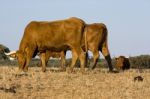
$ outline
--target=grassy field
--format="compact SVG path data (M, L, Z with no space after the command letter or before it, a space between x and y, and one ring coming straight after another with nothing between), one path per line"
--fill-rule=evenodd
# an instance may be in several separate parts
M150 97L150 69L143 69L140 73L137 69L133 69L115 74L107 72L107 69L101 68L96 68L95 70L91 71L86 71L86 74L82 74L80 73L78 68L75 68L75 72L70 74L66 72L62 72L57 69L59 68L52 68L48 67L46 72L45 73L41 72L41 68L39 67L29 67L29 71L25 74L20 75L16 75L16 70L17 72L18 67L14 66L0 66L0 99L149 99ZM139 76L143 77L143 81L134 81L134 77Z

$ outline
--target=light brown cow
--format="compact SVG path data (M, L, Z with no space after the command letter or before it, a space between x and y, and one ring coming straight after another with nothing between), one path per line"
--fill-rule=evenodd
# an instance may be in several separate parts
M86 50L86 49L90 50L93 54L94 61L91 67L90 65L91 70L92 69L94 69L97 63L99 56L99 51L101 51L106 60L108 64L110 72L111 71L113 71L113 67L111 61L111 59L108 47L108 35L107 26L106 28L105 24L101 23L95 23L91 24L87 24L84 31L84 38L82 42L83 49ZM87 41L86 44L87 42L86 46L84 42Z
M116 66L117 68L122 70L129 69L130 68L130 64L129 59L124 56L118 56L120 57L116 58Z
M31 59L33 57L39 52L41 57L42 65L42 71L46 71L45 58L46 50L56 51L57 52L68 49L68 47L70 48L72 52L72 57L71 70L71 72L77 60L79 57L81 64L81 71L84 72L85 58L84 52L81 47L81 40L83 37L83 33L85 25L85 22L78 18L73 17L68 19L55 21L47 22L38 22L34 21L29 23L26 27L24 33L24 34L20 43L19 49L16 54L17 54L17 56L19 64L19 72L23 70L23 71L27 71L28 70L28 66Z
M66 61L65 60L66 51L56 52L48 50L46 52L45 58L46 56L45 61L47 66L48 61L50 57L55 58L61 58L61 69L64 70L65 70ZM40 60L39 66L43 65L42 64L42 62Z
M91 67L90 65L90 69L94 69L97 63L99 56L99 51L101 51L106 60L108 64L110 72L111 71L113 71L113 67L111 61L110 53L109 52L108 47L107 34L108 36L107 27L106 28L105 24L101 23L95 23L93 24L87 24L84 31L84 35L82 41L82 49L83 47L84 51L88 52L86 51L89 50L93 53L94 58L94 62L93 63ZM63 61L64 59L65 61L64 57L65 55L62 55L63 57L61 57ZM48 61L49 57L48 56L46 60Z

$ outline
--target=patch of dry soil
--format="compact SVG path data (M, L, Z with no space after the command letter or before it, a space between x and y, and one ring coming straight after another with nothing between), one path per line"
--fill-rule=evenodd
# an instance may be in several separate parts
M41 72L41 68L39 67L29 67L29 71L26 74L16 75L16 70L17 72L18 67L5 66L1 66L0 69L0 99L146 99L150 98L150 69L145 70L144 69L142 73L137 72L139 71L135 69L133 69L115 74L111 73L108 73L106 69L99 68L92 71L86 71L86 74L80 74L79 69L75 69L75 72L70 74L63 72L58 71L57 68L47 68L47 70L45 73ZM134 81L134 77L139 76L143 77L143 81ZM52 71L52 69L55 69L55 70Z

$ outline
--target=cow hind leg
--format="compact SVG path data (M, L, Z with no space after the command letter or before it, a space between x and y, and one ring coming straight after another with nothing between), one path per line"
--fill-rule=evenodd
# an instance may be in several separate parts
M107 62L109 69L109 71L113 71L113 65L112 67L111 57L108 49L107 46L103 46L101 50L101 51Z
M91 67L90 65L90 69L94 69L95 68L98 61L99 55L99 51L97 50L92 51L93 53L93 62Z
M72 67L73 65L74 64L77 62L77 58L79 58L80 62L80 69L81 73L84 73L85 71L84 66L85 68L85 55L83 50L81 49L83 48L76 48L75 52L75 56L76 60L75 58L74 63L73 62Z
M86 60L84 52L80 47L79 53L78 51L79 55L80 65L81 70L80 68L81 73L84 73L85 71L85 67L84 69L85 65L85 60Z

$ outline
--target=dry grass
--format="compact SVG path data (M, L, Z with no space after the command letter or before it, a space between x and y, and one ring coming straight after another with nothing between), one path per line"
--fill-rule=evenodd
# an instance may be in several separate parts
M148 69L143 70L143 72L139 74L138 70L132 69L131 70L115 74L109 73L108 73L106 69L99 68L90 72L88 70L84 75L80 73L78 69L76 69L74 73L70 74L69 74L65 72L61 72L56 70L52 72L51 68L47 68L47 72L46 73L42 73L40 67L30 67L28 73L23 75L18 75L16 76L17 67L4 66L0 66L0 99L146 99L150 98L150 70ZM142 82L134 81L134 77L139 75L141 76L145 79Z

